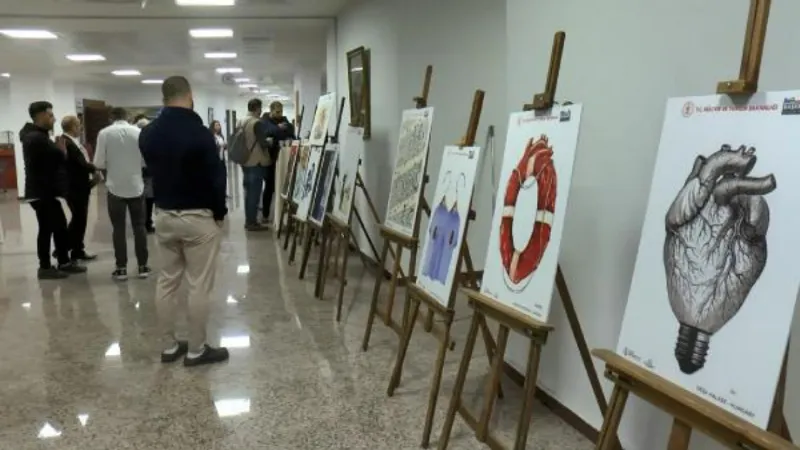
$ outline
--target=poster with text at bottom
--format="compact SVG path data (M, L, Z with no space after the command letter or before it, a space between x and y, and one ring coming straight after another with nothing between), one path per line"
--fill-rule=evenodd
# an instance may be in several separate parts
M431 215L423 240L421 268L418 284L446 307L453 307L449 303L467 222L480 153L480 147L469 147L447 146L444 151L439 175L437 179L436 188L431 205Z
M291 189L292 195L292 200L295 204L299 204L308 192L305 190L307 173L309 168L309 161L311 152L311 148L305 140L298 149L298 153L295 164L297 165L295 178Z
M397 154L392 177L386 218L384 224L395 231L409 237L413 235L417 216L426 168L433 116L433 107L418 109L404 110L398 139Z
M360 161L364 149L363 128L355 127L348 125L345 131L339 157L339 174L337 179L332 214L339 220L344 223L348 223L352 209Z
M339 148L338 144L331 144L326 147L322 157L321 167L318 181L315 190L311 206L311 210L309 219L313 223L321 226L324 220L327 211L329 199L337 164L337 159Z
M329 125L335 114L336 102L336 92L321 95L318 101L317 106L315 111L309 139L309 145L316 146L323 146L328 135Z
M510 116L507 138L493 219L481 292L544 323L548 319L563 227L578 140L582 105L556 106L545 112L532 111L515 113Z
M703 399L764 429L767 425L791 325L800 276L796 269L800 252L800 214L797 210L797 195L800 190L800 114L800 92L755 93L747 102L734 105L726 95L669 99L640 242L617 352Z
M307 221L312 201L314 190L316 185L317 175L319 172L322 159L322 147L311 147L309 156L307 169L304 173L301 185L296 184L295 189L301 189L296 214L297 219L302 222Z

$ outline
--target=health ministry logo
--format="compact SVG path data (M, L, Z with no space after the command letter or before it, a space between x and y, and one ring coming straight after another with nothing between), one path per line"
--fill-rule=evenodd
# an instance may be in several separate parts
M693 102L689 101L684 104L684 105L682 109L682 116L688 118L692 116L696 110L696 106Z

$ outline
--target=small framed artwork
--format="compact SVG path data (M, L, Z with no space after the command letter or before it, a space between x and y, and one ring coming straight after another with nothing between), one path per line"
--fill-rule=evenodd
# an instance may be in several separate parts
M364 128L363 138L367 140L370 136L371 127L370 86L370 51L362 46L347 52L348 83L349 91L350 113L350 125Z

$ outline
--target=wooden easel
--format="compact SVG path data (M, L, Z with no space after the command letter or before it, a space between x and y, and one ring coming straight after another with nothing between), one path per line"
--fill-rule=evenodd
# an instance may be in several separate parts
M319 295L320 299L324 298L324 289L328 274L332 264L331 259L333 256L337 261L341 259L340 267L334 264L334 270L338 276L339 284L336 312L336 321L340 323L343 301L344 289L347 283L346 280L348 257L350 253L349 244L351 235L350 220L346 224L328 212L328 223L329 227L328 232L327 247L327 260L320 266L324 268L320 277L321 281ZM353 211L351 209L351 219Z
M423 187L420 191L420 204L411 237L405 236L381 224L380 231L384 242L378 265L379 270L383 271L386 266L387 259L391 253L393 268L389 277L390 283L388 299L386 309L382 311L378 308L378 304L383 277L379 274L376 279L371 301L367 324L362 344L362 349L367 352L375 317L379 316L398 336L403 336L405 323L409 314L409 303L405 302L402 322L398 323L392 318L396 291L399 284L414 278L417 257L419 228L421 213L430 214L430 208L424 197L424 187L430 179L426 174L423 179ZM414 98L416 109L427 107L433 70L433 66L427 66L421 95ZM443 335L442 326L433 326L433 311L429 311L425 324L426 331L431 331L440 339ZM469 251L466 250L464 257L467 273L474 278L477 278ZM405 274L401 266L403 249L410 249L409 268L409 273ZM459 277L466 282L468 277ZM451 342L447 345L453 347L455 343ZM424 166L427 170L427 159Z
M693 428L697 429L719 442L733 448L776 450L800 449L791 443L792 439L783 410L788 359L788 345L787 347L767 430L763 430L708 401L692 394L673 383L641 367L610 350L595 350L591 353L606 364L605 376L615 384L596 446L597 450L616 450L620 447L608 438L618 430L628 396L631 392L673 416L673 423L668 443L669 450L688 450ZM739 76L737 80L719 82L717 86L717 93L731 95L749 95L757 92L760 70L771 0L751 0Z
M432 311L443 319L444 333L444 338L439 341L439 347L429 394L428 404L421 446L428 449L435 410L441 384L441 379L453 321L455 316L455 301L460 277L467 276L467 281L473 288L477 288L476 276L469 274L464 274L460 271L469 247L466 239L470 222L475 219L475 212L470 209L462 243L456 265L456 274L448 299L447 306L443 306L439 301L415 283L408 283L406 304L410 303L410 315L404 322L404 329L398 347L395 364L392 373L387 391L387 396L393 396L395 389L399 386L406 354L417 320L420 307L423 303ZM473 105L465 136L459 144L462 147L471 147L474 143L483 103L484 92L479 90L475 94ZM481 325L489 358L493 358L494 344L487 325L484 321Z
M476 437L494 450L506 448L488 431L488 424L491 417L504 366L504 356L510 330L515 330L527 338L530 344L524 386L524 397L514 445L515 450L525 449L532 412L542 348L553 329L551 325L538 321L472 289L462 289L469 299L474 312L446 419L439 442L439 450L447 449L456 414L460 414L471 428L476 431ZM461 398L479 328L486 323L486 316L500 323L496 348L493 356L490 375L485 387L484 404L480 418L476 418L464 405ZM601 411L605 414L608 406L583 333L563 272L558 266L555 282L596 400ZM524 104L524 110L547 111L553 107L565 38L565 32L557 32L554 39L545 91L534 96L532 104Z

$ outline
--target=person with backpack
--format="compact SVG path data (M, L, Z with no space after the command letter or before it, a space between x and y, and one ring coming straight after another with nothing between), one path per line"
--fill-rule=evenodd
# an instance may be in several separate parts
M263 104L260 99L253 99L248 102L248 116L235 134L229 149L229 156L230 160L241 165L243 173L243 182L245 201L245 230L250 231L263 231L268 228L258 222L258 210L263 188L263 184L266 173L266 168L273 163L268 150L271 145L272 138L268 137L265 124L260 120Z

